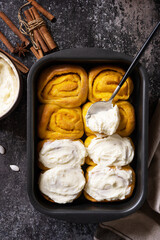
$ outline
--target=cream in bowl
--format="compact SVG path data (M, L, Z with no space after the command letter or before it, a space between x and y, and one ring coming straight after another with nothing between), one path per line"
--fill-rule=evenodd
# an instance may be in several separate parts
M1 102L0 111L0 119L1 119L7 115L12 110L13 110L16 105L17 101L18 102L20 90L20 79L17 70L12 62L7 56L0 52L0 104Z

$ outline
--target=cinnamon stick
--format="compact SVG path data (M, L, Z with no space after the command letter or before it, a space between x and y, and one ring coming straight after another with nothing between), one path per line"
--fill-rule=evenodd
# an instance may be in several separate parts
M49 49L46 45L44 41L39 33L37 29L34 29L33 32L34 37L35 41L37 39L39 42L44 52L46 53L50 50ZM26 17L28 23L32 21L33 19L34 21L34 19L31 14L30 9L25 11L24 12L24 13Z
M42 50L40 49L38 49L38 53L40 58L42 58L44 56Z
M55 49L57 46L49 32L46 26L47 25L41 25L38 30L39 30L39 32L45 41L45 42L49 48L51 50ZM40 16L36 8L35 7L31 7L30 10L31 12L32 10L32 13L35 19L39 19L40 17Z
M29 69L23 64L18 60L12 56L8 53L4 51L4 50L0 48L0 52L4 53L6 55L13 61L16 66L21 72L25 74L28 73Z
M42 46L42 48L44 53L48 53L49 51L49 49L43 38L40 33L38 27L35 32L36 32L35 39L39 40L37 42L37 46L38 44L39 48L38 52L40 52ZM33 20L36 20L32 11L30 7L29 12ZM40 46L41 44L41 48Z
M54 16L45 9L39 4L34 0L26 0L32 4L32 6L33 6L47 18L51 21L53 21L54 17Z
M12 54L14 52L14 48L5 36L4 36L2 32L0 32L0 39Z
M40 59L41 57L38 52L34 47L31 47L30 49L37 59Z
M38 47L38 53L40 57L40 58L44 56L42 50L38 41L37 39L36 42L36 43Z
M29 45L30 42L29 41L18 29L8 17L1 11L0 12L0 17L10 28L23 42L25 42L26 47L28 45Z

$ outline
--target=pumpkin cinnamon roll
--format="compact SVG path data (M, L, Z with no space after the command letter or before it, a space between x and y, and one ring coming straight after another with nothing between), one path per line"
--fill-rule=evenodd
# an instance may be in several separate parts
M96 113L89 116L88 117L87 114L88 110L93 103L89 102L85 104L82 109L82 113L84 124L85 131L87 136L95 134L95 135L102 136L107 136L112 135L116 132L120 122L120 118L119 109L117 105L113 106L112 108L107 111L100 111ZM87 116L87 118L85 117Z
M130 102L126 101L118 101L110 111L113 111L107 114L109 115L105 115L105 112L101 112L94 114L95 116L90 116L92 117L88 123L87 125L87 122L86 117L89 107L94 103L88 102L82 106L82 113L84 125L84 129L87 136L93 135L104 136L113 135L111 134L117 133L122 136L126 137L130 135L133 131L135 127L135 113L134 108ZM95 118L96 114L97 118ZM118 109L115 108L117 107ZM92 131L95 130L97 131Z
M86 184L84 190L84 194L86 198L87 199L93 202L110 202L123 200L129 198L132 194L134 189L135 183L135 174L133 170L130 166L122 167L123 168L111 167L104 167L100 165L96 165L98 166L91 166L87 168L86 173Z
M58 66L53 66L44 70L40 76L38 83L38 97L40 102L43 103L51 103L56 104L62 107L71 108L80 106L81 104L85 102L87 97L88 91L88 79L86 71L81 67L79 66L65 65L62 65Z
M74 200L80 196L85 184L85 179L84 174L81 168L75 168L63 166L58 166L44 172L40 174L39 181L39 188L43 196L49 201L59 203L61 204L70 203Z
M46 170L52 168L56 166L61 166L76 167L80 167L85 163L85 159L87 155L87 152L81 140L77 140L73 141L69 139L62 139L60 140L47 140L39 142L38 147L38 163L39 167L43 170Z
M127 101L118 101L120 102L116 102L117 107L118 105L120 116L120 123L118 128L116 132L117 133L122 136L129 136L133 131L135 127L135 113L134 108L131 103L130 103Z
M88 98L91 102L104 101L108 101L112 95L122 78L125 73L125 71L119 67L113 66L100 66L95 68L94 68L90 71L89 76L89 94ZM119 100L125 100L129 98L133 90L133 83L130 77L128 77L126 81L123 85L120 90L117 94L114 99L115 102Z
M69 109L65 108L60 108L59 106L52 104L44 104L39 107L38 118L38 136L42 139L65 139L63 138L70 139L78 139L82 137L84 133L81 109L80 107L78 108Z
M103 138L98 138L94 136L89 136L85 141L85 147L87 148L88 156L86 160L86 164L92 165L99 164L105 167L106 166L115 166L119 167L127 165L132 162L132 161L134 157L134 145L131 139L130 138L122 137L117 134L114 134L114 135Z

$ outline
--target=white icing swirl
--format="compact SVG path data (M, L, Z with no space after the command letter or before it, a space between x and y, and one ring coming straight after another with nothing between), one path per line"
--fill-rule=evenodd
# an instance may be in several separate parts
M106 167L104 168L103 166L97 165L88 173L88 181L85 186L85 189L86 193L98 201L103 201L105 200L110 201L117 200L121 200L125 199L126 196L130 194L131 190L131 187L129 186L132 182L132 171L130 170L125 170L117 168L112 168Z
M39 160L45 167L50 168L60 165L66 165L72 167L77 167L83 165L85 161L85 157L87 156L87 152L83 144L79 141L74 141L66 139L62 139L64 140L46 141L43 146L39 153Z
M123 166L127 165L133 160L134 156L134 150L132 145L129 139L125 137L121 138L118 134L114 134L114 135L104 138L93 138L91 142L87 149L89 156L92 160L94 163L106 166Z
M90 118L87 118L86 121L87 126L94 132L101 134L110 135L114 134L116 131L118 127L120 122L120 118L119 109L117 105L115 105L115 106L107 111L100 111L95 114L91 115Z
M39 185L40 191L54 201L54 202L63 204L65 203L69 203L76 199L84 187L85 183L85 179L82 171L81 168L74 168L58 166L46 171L42 174L40 176L39 181Z

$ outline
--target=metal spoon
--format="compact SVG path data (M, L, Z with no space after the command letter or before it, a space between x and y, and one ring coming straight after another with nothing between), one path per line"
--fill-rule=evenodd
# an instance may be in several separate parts
M93 104L91 106L88 110L86 115L86 119L88 123L88 119L92 116L91 115L98 113L96 112L104 111L108 111L108 110L113 108L112 99L113 101L113 99L119 91L121 87L133 70L137 64L139 59L149 43L153 36L157 30L160 24L160 22L158 22L158 23L154 29L151 33L146 41L138 53L135 57L133 61L126 72L119 84L108 101L100 101Z

